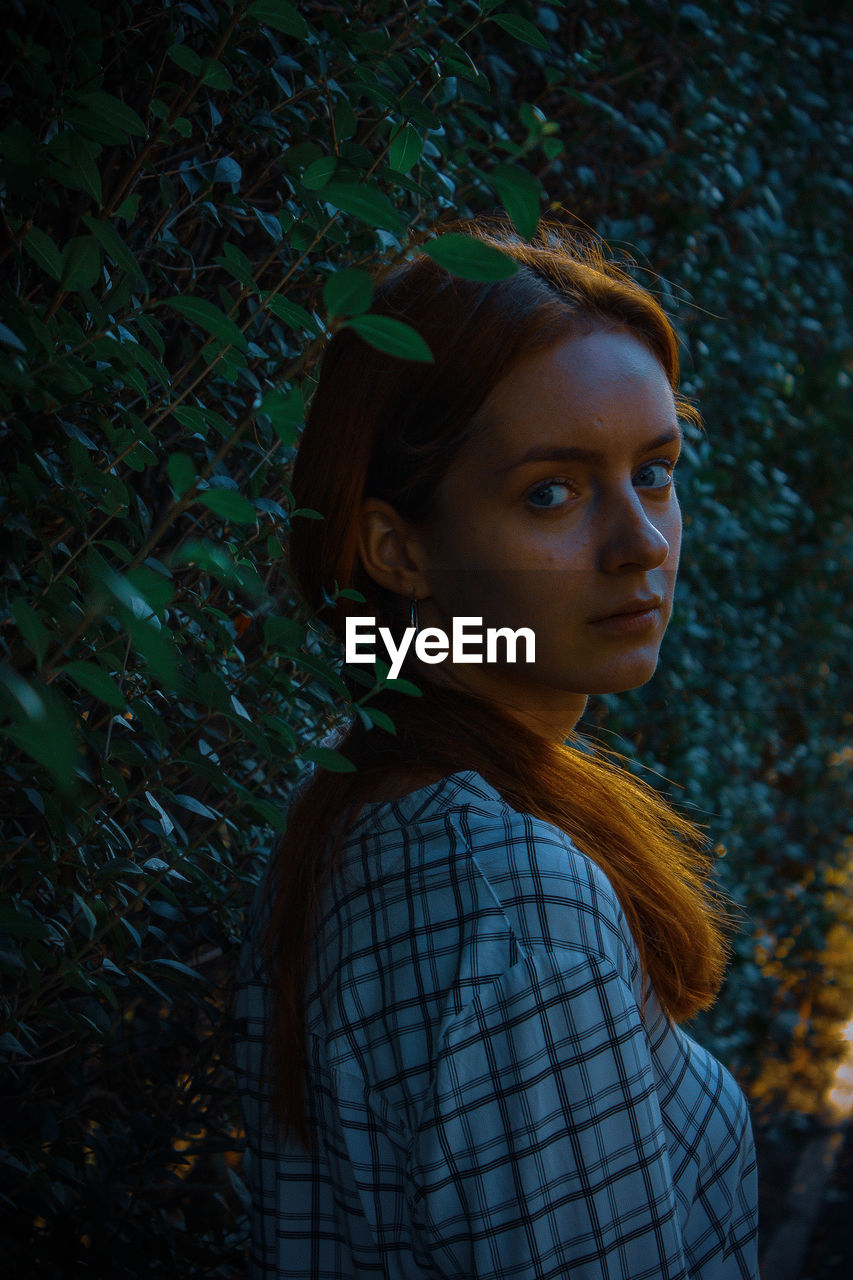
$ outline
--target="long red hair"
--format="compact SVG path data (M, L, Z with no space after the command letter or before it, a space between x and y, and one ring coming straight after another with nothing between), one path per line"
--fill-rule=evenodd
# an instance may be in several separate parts
M516 809L536 815L563 830L608 876L627 916L646 972L664 1008L675 1021L688 1018L712 1002L721 984L726 954L724 910L708 885L710 862L702 832L608 753L574 737L562 746L540 736L487 700L440 686L418 674L422 698L385 692L371 702L392 716L397 736L354 719L338 748L358 766L350 775L318 771L296 797L273 861L273 900L263 948L276 999L272 1026L273 1108L286 1133L308 1145L312 1143L304 1105L306 1057L304 1010L318 908L349 826L364 803L397 794L462 769L477 771ZM698 422L698 412L678 394L679 366L676 334L658 302L625 272L606 260L597 242L545 227L531 244L506 231L469 223L464 229L516 260L517 273L498 282L474 282L452 276L423 253L378 275L372 311L404 320L426 338L435 358L429 365L386 356L343 327L327 347L294 469L292 487L296 506L321 510L324 521L294 521L290 544L290 569L307 603L318 611L337 587L360 590L381 625L398 626L408 603L377 585L364 571L357 554L357 517L365 497L382 497L411 522L427 520L439 484L462 444L477 427L476 413L493 387L521 358L589 328L626 328L646 342L666 372L681 416ZM347 612L359 607L339 597L332 624L341 637Z

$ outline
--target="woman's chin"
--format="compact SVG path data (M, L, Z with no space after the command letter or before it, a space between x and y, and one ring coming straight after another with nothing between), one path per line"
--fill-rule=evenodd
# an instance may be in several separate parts
M590 695L601 694L612 694L624 692L641 687L650 681L656 672L658 661L658 655L656 650L653 654L643 655L635 654L631 661L614 664L590 680L588 691Z

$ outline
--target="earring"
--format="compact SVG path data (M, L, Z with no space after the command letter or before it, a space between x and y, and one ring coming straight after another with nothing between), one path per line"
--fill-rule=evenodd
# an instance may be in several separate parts
M418 602L413 587L410 605L410 627L414 627L416 638L419 630L419 617Z

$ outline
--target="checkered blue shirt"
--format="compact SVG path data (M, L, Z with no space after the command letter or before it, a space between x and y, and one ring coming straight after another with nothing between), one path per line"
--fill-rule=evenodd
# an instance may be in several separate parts
M308 1109L320 1142L313 1156L281 1142L269 1117L259 1078L269 995L255 941L263 908L258 906L243 951L236 1009L238 1082L247 1137L246 1172L252 1199L252 1276L327 1280L501 1277L507 1280L753 1280L758 1277L755 1151L745 1099L734 1079L710 1054L668 1021L652 991L642 1020L639 954L613 889L604 874L556 827L509 807L478 773L453 773L394 802L369 804L349 832L343 863L328 892L319 921L307 1006L310 1070Z

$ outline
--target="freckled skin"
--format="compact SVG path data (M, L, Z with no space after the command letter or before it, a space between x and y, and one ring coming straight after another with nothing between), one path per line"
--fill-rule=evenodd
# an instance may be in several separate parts
M670 478L680 441L648 445L679 433L673 394L660 363L640 339L620 328L573 337L521 362L492 392L483 409L484 429L464 448L440 486L433 518L415 533L426 589L419 591L420 627L436 626L451 634L453 616L480 616L485 627L532 627L536 636L536 664L473 665L447 662L428 668L430 678L463 685L495 698L534 727L560 738L576 724L589 694L615 692L637 687L652 678L671 609L681 542L681 514ZM623 634L594 626L593 621L649 596L662 600L652 625L637 633ZM572 447L602 453L600 464L562 459L537 460L512 467L531 447Z

